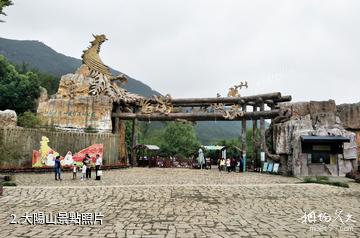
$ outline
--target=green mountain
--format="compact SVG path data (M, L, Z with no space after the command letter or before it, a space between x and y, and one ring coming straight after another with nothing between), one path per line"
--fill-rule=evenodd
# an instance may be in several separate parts
M81 60L61 54L51 48L43 43L38 41L20 40L13 40L0 38L0 54L4 55L10 62L19 65L25 64L28 68L33 69L33 68L46 73L59 77L65 74L72 73L82 64ZM124 86L128 91L149 97L155 95L159 95L161 94L153 90L145 84L131 77L127 84ZM119 74L120 72L112 69L114 74Z
M81 60L76 58L70 57L57 52L43 43L38 41L22 40L15 40L0 38L0 54L4 55L8 60L14 64L21 65L25 65L29 68L34 69L59 77L65 74L74 72L81 64ZM217 122L198 122L195 127L198 137L202 144L209 144L224 139L232 139L240 136L241 122L227 122L219 121ZM123 86L129 91L148 97L160 94L147 85L135 79L130 78L129 82ZM113 70L114 75L120 73L119 71Z
M194 127L197 135L197 137L202 145L211 145L223 140L238 138L241 136L241 121L201 121L196 123ZM165 122L144 122L146 121L140 123L141 133L145 138L139 138L140 143L158 144L158 136L162 134L166 126ZM252 121L247 121L247 127L248 129L252 128ZM258 122L258 127L260 126ZM266 123L266 127L268 126Z

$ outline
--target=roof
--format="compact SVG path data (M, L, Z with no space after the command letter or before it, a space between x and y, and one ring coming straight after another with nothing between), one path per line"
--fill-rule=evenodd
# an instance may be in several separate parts
M151 150L160 150L160 148L156 145L150 145L140 144L138 145L137 145L133 148L141 148Z
M225 146L211 145L207 146L202 146L207 150L222 150L226 147Z
M301 136L301 141L304 142L342 142L342 143L346 142L350 142L350 139L346 137L340 136Z

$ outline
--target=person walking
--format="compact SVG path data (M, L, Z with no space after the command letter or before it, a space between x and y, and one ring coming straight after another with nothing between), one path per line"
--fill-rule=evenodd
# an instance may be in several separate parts
M73 165L72 170L73 168L73 180L75 180L77 175L77 169L78 169L76 164L74 161Z
M235 172L236 164L235 158L231 158L231 163L230 161L231 165L231 171Z
M102 165L102 158L98 153L96 156L95 170L96 172L96 177L98 177L98 172Z
M220 163L220 171L223 171L225 166L225 159L223 158L221 158Z
M92 159L89 158L89 162L87 166L88 173L88 177L91 178L92 167L93 167Z
M54 166L55 170L55 180L59 180L58 179L61 181L62 180L61 177L61 167L60 156L58 156L56 157L54 162L55 162Z
M81 180L85 180L86 179L86 175L87 167L85 163L84 163L82 167L82 173Z
M90 156L87 154L86 154L84 159L83 162L83 163L86 167L85 174L86 172L86 179L91 177L90 174Z
M243 161L243 157L241 155L240 159L240 163L239 172L243 172L243 165L244 165Z
M228 157L226 160L226 165L228 173L231 171L231 161Z

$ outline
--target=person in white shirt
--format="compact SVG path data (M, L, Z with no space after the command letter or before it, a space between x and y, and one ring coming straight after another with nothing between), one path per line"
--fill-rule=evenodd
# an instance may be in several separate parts
M86 174L87 166L84 164L83 163L82 169L82 173L81 180L87 179L86 178Z
M95 171L96 169L96 176L98 176L98 171L100 168L102 164L102 158L98 153L96 156Z
M231 171L231 161L228 157L226 160L226 165L228 173L229 172Z
M76 178L77 170L77 166L75 162L73 164L73 180L77 179Z

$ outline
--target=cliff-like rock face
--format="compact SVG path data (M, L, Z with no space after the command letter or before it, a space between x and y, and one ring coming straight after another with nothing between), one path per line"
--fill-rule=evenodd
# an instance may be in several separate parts
M352 104L341 104L337 106L337 113L344 127L344 128L349 129L356 130L360 130L360 103L356 103Z
M49 99L44 91L40 97L37 113L39 117L44 125L66 130L72 130L83 131L89 129L101 132L111 132L112 130L111 112L112 112L113 103L110 97L104 95L92 96L89 95L89 87L90 83L93 79L87 76L88 74L86 67L81 67L73 74L67 74L61 77L58 92Z
M280 110L291 116L286 121L272 125L272 136L273 146L272 150L279 155L287 158L287 164L282 164L282 172L287 174L291 172L295 175L308 175L315 171L309 171L312 167L308 163L307 155L302 153L301 148L301 143L300 139L303 135L326 136L342 136L350 138L350 143L344 143L344 159L339 160L339 165L341 174L348 172L357 166L357 139L356 134L345 129L341 121L337 115L338 110L334 100L320 102L312 101L308 102L286 103L280 104ZM325 165L325 173L336 175L336 170L331 165ZM348 121L354 120L349 118Z
M17 123L17 115L15 111L11 110L7 110L1 111L0 109L0 126L3 127L16 127Z
M353 132L356 134L356 140L358 148L358 155L360 155L360 101L359 103L347 104L341 104L337 106L337 114L341 121L344 128Z

